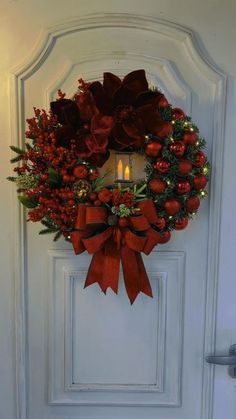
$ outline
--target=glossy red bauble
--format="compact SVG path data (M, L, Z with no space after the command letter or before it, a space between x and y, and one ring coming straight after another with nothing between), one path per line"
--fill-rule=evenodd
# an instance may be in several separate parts
M165 108L169 106L169 103L165 96L163 95L160 99L158 103L158 107L161 108Z
M200 200L198 196L191 196L185 203L185 207L188 213L189 212L193 212L197 211L200 205Z
M184 144L189 145L195 145L196 142L198 138L197 135L197 133L193 131L185 131L182 137L182 142L183 140Z
M163 230L165 228L166 224L166 219L163 217L158 217L158 218L155 224L160 230Z
M178 182L176 186L177 192L177 193L181 195L186 193L190 192L191 188L191 187L190 183L186 180L182 180Z
M189 160L185 159L184 159L178 162L178 171L180 175L185 176L189 174L191 172L192 168L192 164Z
M182 230L187 227L188 223L188 217L183 217L176 219L174 222L174 229L177 230Z
M146 146L145 151L147 155L147 156L152 157L156 157L160 155L162 149L162 145L161 143L157 141L155 141L148 143Z
M172 118L175 120L184 120L186 116L184 112L183 113L182 109L178 108L174 108L172 111Z
M170 151L177 157L182 157L184 155L185 151L185 144L181 141L176 141L176 142L170 145Z
M194 165L197 167L201 167L205 164L206 160L206 155L201 151L200 151L196 153Z
M164 204L164 208L167 214L172 216L173 215L174 215L180 211L181 206L179 201L174 199L168 199Z
M154 168L159 171L157 172L164 173L168 172L168 171L170 167L170 162L164 159L158 159L154 165Z
M155 193L163 193L165 190L167 186L167 184L163 179L159 178L155 179L153 179L149 182L148 186L151 191Z
M193 182L195 189L200 190L204 189L207 183L207 178L203 175L196 175L193 180Z
M154 130L154 134L158 135L160 138L164 138L172 134L173 132L173 128L172 123L168 122L164 122L160 128L159 126L157 130Z
M171 238L171 234L170 231L167 230L165 231L164 232L160 234L158 242L160 243L158 244L163 244L167 243L170 239Z

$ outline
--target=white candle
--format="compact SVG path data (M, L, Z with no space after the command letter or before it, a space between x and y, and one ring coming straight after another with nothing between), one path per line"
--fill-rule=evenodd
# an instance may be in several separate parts
M124 176L125 181L126 180L130 180L130 171L129 166L127 166L125 167Z
M123 164L121 159L120 159L117 166L117 172L118 178L119 180L123 180Z

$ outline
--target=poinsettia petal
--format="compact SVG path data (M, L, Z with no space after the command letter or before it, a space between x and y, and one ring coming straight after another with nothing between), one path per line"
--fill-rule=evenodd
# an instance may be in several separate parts
M94 153L105 153L107 148L108 142L108 136L106 135L98 134L96 135L90 134L86 136L85 141L86 145L91 152Z
M123 80L122 85L128 88L134 92L135 92L136 95L144 91L148 90L148 83L146 77L145 72L143 69L139 69L141 70L138 70L131 72L125 76Z
M160 99L165 96L161 93L157 91L143 91L145 92L141 92L137 97L135 103L135 107L139 107L145 105L152 104L157 107L160 100Z
M95 100L96 105L100 112L107 115L110 115L112 111L112 106L111 99L105 92L101 83L97 81L92 83L89 87L89 90L92 94Z
M144 145L145 127L143 122L141 118L136 118L135 121L127 123L123 123L122 125L123 129L128 136L132 138L133 144L137 149L143 146Z
M98 110L96 106L95 101L91 93L92 92L87 91L83 93L82 93L77 96L77 105L79 109L81 117L84 121L90 121L94 115L98 113Z
M109 158L110 157L110 153L108 150L104 153L100 153L92 154L91 155L87 160L90 164L96 167L97 167L101 168Z
M109 148L113 149L117 151L132 151L133 149L133 144L135 141L135 139L130 137L124 130L122 124L117 123L112 130L109 140Z
M59 100L52 102L51 102L50 106L52 111L57 117L59 123L63 125L71 124L76 126L80 118L79 111L74 101L73 101L69 99L59 99Z
M135 100L136 96L135 92L134 92L128 88L122 85L116 92L113 99L113 107L114 111L118 106L128 106L133 104Z
M94 116L91 121L91 132L94 134L98 134L109 135L112 128L114 124L114 118L110 116L98 114Z
M63 125L56 130L56 142L57 146L62 146L68 148L70 145L70 140L74 138L75 138L75 131L71 125L68 126L64 125Z
M109 97L113 97L115 93L120 86L121 85L121 81L120 78L112 73L108 72L105 72L103 75L103 87L105 92Z

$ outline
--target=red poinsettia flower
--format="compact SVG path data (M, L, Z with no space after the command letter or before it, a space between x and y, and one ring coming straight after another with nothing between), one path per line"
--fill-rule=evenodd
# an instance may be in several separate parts
M110 115L113 119L113 126L109 140L109 148L117 150L129 151L136 150L144 146L144 134L152 132L158 136L166 122L161 120L160 115L157 110L159 102L163 97L163 94L157 91L152 91L148 90L148 84L144 70L137 70L126 75L123 80L111 73L104 73L103 84L97 81L90 84L88 88L94 97L97 108L103 114Z
M76 96L74 100L61 98L51 103L51 110L57 117L57 121L62 125L56 129L56 137L57 145L70 148L71 140L74 140L77 147L78 157L82 158L96 166L101 167L109 157L109 153L107 149L108 145L108 139L113 123L113 117L101 115L90 92L87 91Z

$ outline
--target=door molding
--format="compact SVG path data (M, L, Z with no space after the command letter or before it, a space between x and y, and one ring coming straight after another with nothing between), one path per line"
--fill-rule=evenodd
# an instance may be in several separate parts
M180 43L185 52L191 59L200 72L213 83L215 90L213 146L211 159L213 169L211 177L209 223L208 258L206 302L205 337L204 353L214 352L215 342L216 310L220 232L221 201L224 142L225 109L226 95L226 76L212 63L199 38L194 32L187 28L167 21L148 16L128 14L105 13L103 14L91 14L79 18L67 20L42 31L40 38L29 56L21 66L13 69L11 73L11 140L14 144L17 139L21 138L24 131L24 82L41 67L53 49L58 39L69 34L96 28L106 28L110 27L134 29L139 29L158 33L166 36L171 40ZM13 224L15 243L14 255L15 275L15 313L16 335L16 371L17 393L17 419L28 419L28 339L27 316L27 283L26 260L26 242L24 210L13 199L12 203L15 210ZM202 419L210 419L212 415L213 383L213 370L206 365L203 358L203 372ZM20 147L22 141L18 140Z

